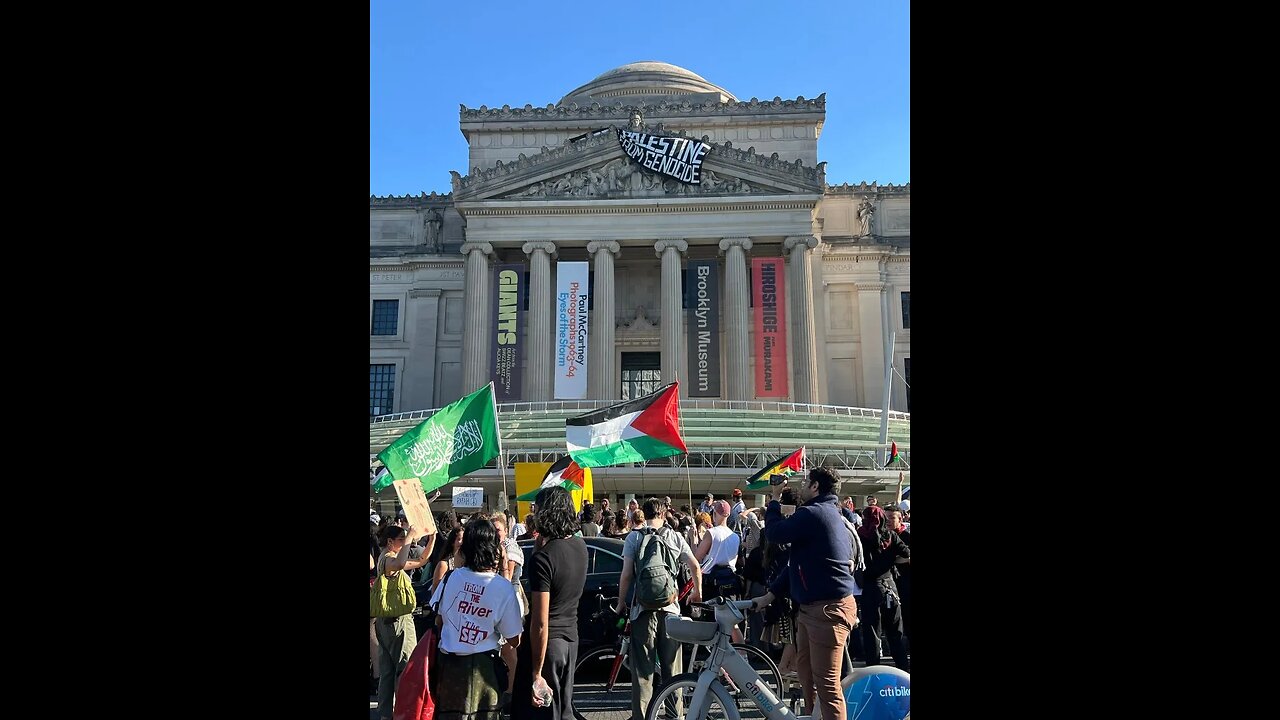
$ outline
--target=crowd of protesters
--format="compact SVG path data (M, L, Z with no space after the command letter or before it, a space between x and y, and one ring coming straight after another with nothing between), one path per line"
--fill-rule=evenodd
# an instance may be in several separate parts
M437 533L427 535L400 516L383 518L370 510L370 578L408 571L429 594L431 615L440 629L439 655L458 662L440 662L430 671L442 677L444 690L434 694L438 715L462 714L488 720L501 717L570 720L578 641L578 611L588 563L584 537L625 538L619 595L614 611L632 620L632 720L640 720L655 689L655 676L669 678L683 671L678 644L666 637L664 615L688 613L689 603L724 595L754 599L746 640L778 658L780 671L800 688L810 713L826 720L844 720L845 707L839 681L849 668L844 655L868 665L886 663L910 671L911 606L909 503L882 505L868 494L860 511L853 496L839 497L839 475L829 468L814 468L795 483L773 484L765 507L748 507L737 489L725 500L708 493L696 510L690 505L675 506L669 496L627 500L625 507L612 510L606 497L575 512L570 493L562 488L544 488L522 522L508 511L460 517L452 510L436 514ZM370 659L381 720L391 720L396 684L418 640L411 614L395 618L370 618ZM673 576L695 582L689 598L656 611L629 600L642 537L651 533L670 548ZM484 603L483 622L477 623L475 603L460 610L451 601L461 587ZM534 537L534 551L527 557L515 540ZM737 627L732 640L743 641Z

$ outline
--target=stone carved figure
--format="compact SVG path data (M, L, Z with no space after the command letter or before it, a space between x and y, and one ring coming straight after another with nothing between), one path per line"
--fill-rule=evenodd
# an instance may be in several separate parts
M631 114L628 126L628 130L636 132L642 132L645 127L642 114L639 110L633 110Z
M873 215L875 211L874 205L869 197L864 197L858 209L858 217L861 223L861 236L865 237L871 235L871 231Z
M441 252L443 247L443 217L438 209L432 208L425 214L424 223L426 232L425 241L427 247L434 252Z

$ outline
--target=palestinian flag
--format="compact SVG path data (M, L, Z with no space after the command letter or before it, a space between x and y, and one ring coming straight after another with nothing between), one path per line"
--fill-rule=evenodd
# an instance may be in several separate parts
M892 442L891 447L888 458L885 464L886 468L898 459L899 456L896 445L896 442Z
M566 442L569 455L582 468L609 466L676 455L688 452L679 432L678 382L674 382L645 397L621 403L566 420Z
M804 470L805 458L805 448L803 447L790 454L777 460L747 479L747 490L760 490L766 488L770 485L770 476L775 475L790 475Z
M568 455L562 457L550 466L539 487L523 495L517 496L517 501L533 501L542 489L550 487L562 487L571 491L583 489L585 482L585 471Z

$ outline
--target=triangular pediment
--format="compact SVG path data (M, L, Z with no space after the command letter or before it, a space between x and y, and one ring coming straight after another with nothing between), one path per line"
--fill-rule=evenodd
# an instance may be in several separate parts
M824 186L823 164L810 169L800 163L780 160L776 154L766 158L756 154L753 147L743 152L730 144L713 145L703 161L701 184L689 184L647 169L627 156L619 144L614 128L610 127L589 137L554 148L546 148L531 157L521 154L516 162L499 164L487 170L476 168L465 177L451 171L456 201L502 200L523 201L534 199L563 200L600 199L624 199L646 197L682 197L801 194L821 193ZM646 129L649 133L689 137L681 132L665 131L660 125Z

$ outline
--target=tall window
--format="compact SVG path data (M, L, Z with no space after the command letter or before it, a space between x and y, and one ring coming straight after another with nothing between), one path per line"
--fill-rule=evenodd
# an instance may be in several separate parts
M652 352L629 352L622 355L621 397L624 401L639 398L652 393L662 386L660 367L660 353Z
M902 318L902 326L905 330L910 328L909 316L910 300L910 291L905 292L901 292Z
M397 331L398 300L373 300L372 335L395 335Z
M370 364L370 417L391 413L393 408L395 373L395 364Z
M906 386L907 412L910 412L910 381L911 371L910 373L911 363L910 358L904 358L904 377L907 388Z

